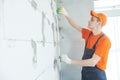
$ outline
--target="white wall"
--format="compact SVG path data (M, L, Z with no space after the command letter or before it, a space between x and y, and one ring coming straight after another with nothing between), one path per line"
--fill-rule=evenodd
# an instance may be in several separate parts
M80 60L83 54L84 48L84 42L81 37L81 33L76 30L73 28L71 26L65 18L64 16L60 15L57 17L59 18L60 34L61 38L60 39L61 44L60 46L61 54L66 54L72 59L76 59ZM90 14L89 14L91 9L93 9L93 1L91 0L61 0L64 2L59 2L58 6L64 6L68 12L69 14L78 25L85 27L87 27L88 21L90 18ZM64 63L61 63L62 67L61 74L61 80L81 80L81 66L78 66L68 65Z
M59 34L57 17L56 10L56 3L52 0L0 0L0 80L59 80L59 71L60 67L59 64L59 60L56 64L56 58L58 57L59 53Z

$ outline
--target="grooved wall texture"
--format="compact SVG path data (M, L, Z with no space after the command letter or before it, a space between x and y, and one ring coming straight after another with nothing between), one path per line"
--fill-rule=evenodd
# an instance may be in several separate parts
M53 0L0 0L0 80L59 80L59 76L60 64L57 60L59 53L59 34L58 21L56 11L56 2Z

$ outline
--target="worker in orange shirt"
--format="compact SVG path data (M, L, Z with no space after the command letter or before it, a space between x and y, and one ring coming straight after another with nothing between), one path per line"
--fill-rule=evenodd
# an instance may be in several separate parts
M82 66L82 72L81 70L82 75L82 79L80 80L107 80L105 72L108 56L108 55L111 45L110 39L105 35L102 31L103 26L106 24L107 20L107 18L105 14L101 13L97 13L92 10L90 12L91 18L88 23L88 30L87 28L83 28L75 23L71 17L70 17L65 9L65 8L61 7L63 8L59 8L58 13L63 14L71 25L82 34L82 37L85 41L85 45L84 54L82 58L82 60L74 60L70 59L67 55L61 55L61 60L66 63L69 64L79 65Z

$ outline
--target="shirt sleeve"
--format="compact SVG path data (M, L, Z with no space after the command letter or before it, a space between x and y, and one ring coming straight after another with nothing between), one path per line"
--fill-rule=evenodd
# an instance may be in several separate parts
M109 38L104 37L100 39L100 42L99 40L96 46L95 54L101 57L104 57L108 55L109 50L111 46L111 42L110 42Z
M87 39L89 34L90 34L91 31L87 29L83 28L82 29L82 38L86 40Z

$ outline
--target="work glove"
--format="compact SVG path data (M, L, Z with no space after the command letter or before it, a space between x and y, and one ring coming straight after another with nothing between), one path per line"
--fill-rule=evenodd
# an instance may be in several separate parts
M65 54L64 54L60 56L61 60L62 61L68 64L71 64L71 59Z
M61 7L57 9L57 13L60 14L64 14L62 15L68 16L68 14L64 7Z

